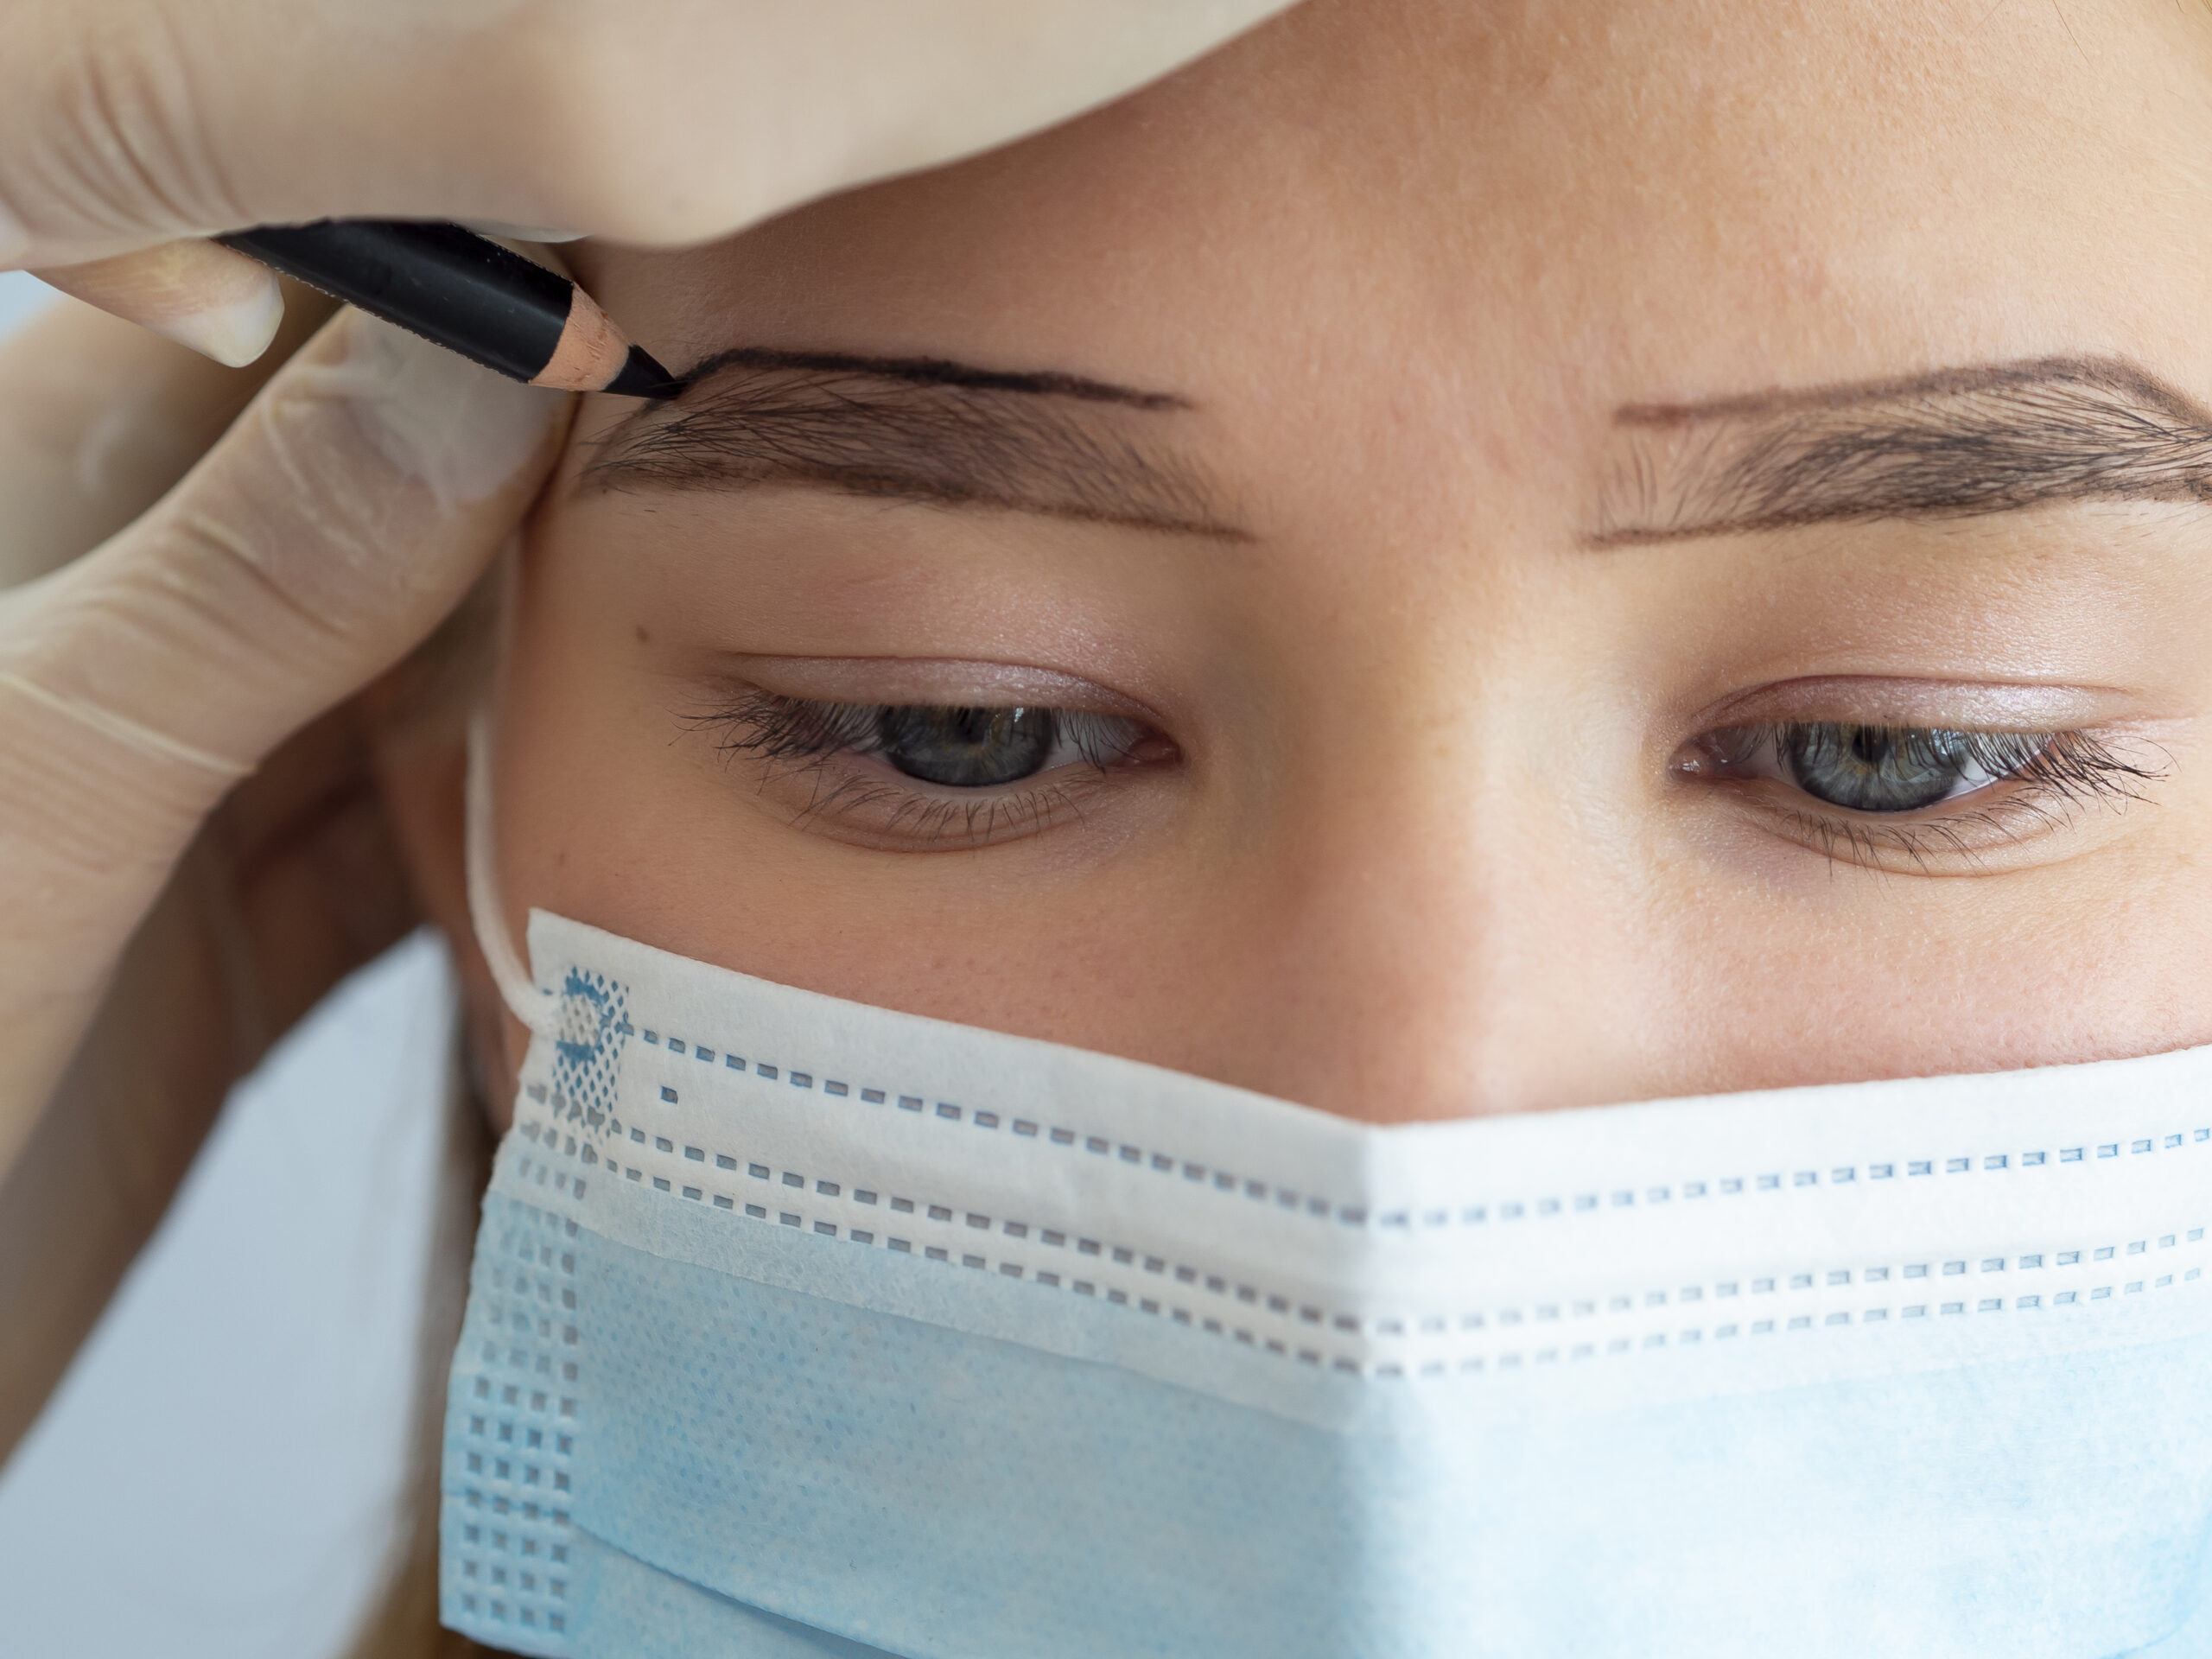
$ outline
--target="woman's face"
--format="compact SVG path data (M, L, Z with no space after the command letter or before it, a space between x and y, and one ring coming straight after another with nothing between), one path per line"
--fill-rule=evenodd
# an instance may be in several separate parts
M666 362L710 366L672 406L594 398L529 535L501 714L499 849L512 924L538 906L692 957L837 995L1139 1058L1378 1122L2101 1058L2212 1039L2212 20L2171 3L1311 3L1141 97L988 157L824 202L723 244L676 255L584 247L577 265L606 307Z

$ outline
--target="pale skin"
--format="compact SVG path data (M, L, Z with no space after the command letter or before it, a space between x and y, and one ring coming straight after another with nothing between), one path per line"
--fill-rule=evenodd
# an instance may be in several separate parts
M2212 1039L2212 524L2182 487L1987 512L1903 509L1661 538L1698 504L1681 469L1753 439L1712 413L1643 423L1620 412L2055 359L2132 365L2184 399L2212 400L2202 272L2212 261L2212 20L2176 7L1626 5L1507 11L1414 3L1306 7L1136 99L1004 152L807 208L745 236L682 255L582 249L576 264L612 313L674 366L743 346L1065 373L1181 399L1169 410L1046 399L1202 491L1179 529L934 499L903 474L861 493L816 481L583 477L641 431L620 401L588 399L529 531L500 709L498 843L510 927L537 906L695 957L846 997L1140 1058L1378 1122L2146 1053ZM1156 735L1105 772L1078 763L982 795L918 783L876 753L784 762L718 749L748 689L816 702L1047 707L1122 717ZM1756 763L1713 771L1702 734L1793 721L2095 743L2134 771L2110 791L2040 795L2022 776L1898 816L1840 810ZM460 938L457 762L449 753L397 791L424 890ZM524 1038L473 974L477 1030L512 1069ZM744 380L743 366L703 380L663 424ZM1866 408L1948 408L1925 385Z

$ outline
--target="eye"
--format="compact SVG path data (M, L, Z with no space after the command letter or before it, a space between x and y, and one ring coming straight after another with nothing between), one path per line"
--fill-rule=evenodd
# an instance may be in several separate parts
M685 724L716 733L716 746L728 762L753 761L760 793L790 808L795 825L889 849L945 849L978 846L1031 835L1081 817L1116 781L1171 775L1182 757L1173 741L1139 719L1076 709L1020 705L846 703L796 698L743 686L725 702L686 717Z
M2003 774L1985 762L2005 758L1978 754L1974 735L1961 731L1819 722L1785 726L1775 738L1780 764L1792 782L1816 799L1857 811L1884 813L1916 810L1996 782ZM2032 760L2032 752L2018 758L2022 766Z
M1672 768L1677 776L1701 784L1727 785L1743 804L1770 814L1785 833L1834 855L1882 864L1897 854L1916 869L1950 855L1976 860L1983 852L2066 828L2077 802L2126 804L2165 775L2149 747L2132 741L2123 748L2091 731L2008 732L1838 721L1790 721L1727 728L1702 734L1679 750Z
M1044 771L1059 742L1058 711L1045 709L914 706L884 707L876 714L876 751L899 772L926 782L950 787L969 788L1007 785Z
M1098 770L1173 753L1173 746L1145 725L1126 717L1040 707L850 704L796 699L749 689L731 706L694 719L693 724L720 728L725 753L748 753L785 763L822 760L840 755L876 757L906 777L951 790L982 790L1008 785L1076 763Z
M1974 794L2007 780L2029 778L2074 786L2094 780L2118 762L2082 734L1989 732L1832 721L1769 723L1719 730L1693 740L1675 765L1683 775L1714 781L1769 779L1781 782L1825 804L1872 815L1911 813Z

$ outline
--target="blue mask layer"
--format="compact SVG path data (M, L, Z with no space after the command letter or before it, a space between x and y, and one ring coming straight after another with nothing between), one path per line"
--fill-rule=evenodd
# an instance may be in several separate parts
M1138 1654L1368 1659L1488 1654L2068 1656L2212 1650L2183 1629L2202 1599L2212 1501L2212 1328L2201 1277L2212 1209L2212 1050L2085 1066L1378 1129L1105 1057L918 1020L762 983L540 914L531 932L541 984L517 1126L499 1151L451 1386L444 1465L442 1599L447 1624L497 1648L584 1659L891 1653L940 1659L1108 1659Z

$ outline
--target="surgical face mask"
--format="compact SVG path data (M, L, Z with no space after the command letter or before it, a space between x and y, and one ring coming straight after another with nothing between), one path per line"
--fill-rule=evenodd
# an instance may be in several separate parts
M471 870L480 938L511 1005L535 1033L484 1211L446 1425L441 1526L443 1621L494 1648L581 1659L887 1653L941 1659L1120 1659L1132 1654L1317 1659L1479 1655L2042 1656L2193 1652L2212 1494L2212 1331L2203 1278L2212 1205L2212 1051L1994 1075L1834 1086L1382 1128L1111 1057L893 1013L766 982L534 912L524 973L490 903L481 767L473 779Z

